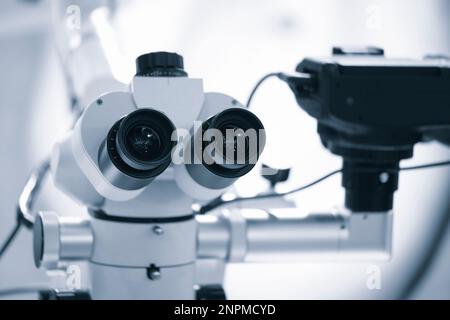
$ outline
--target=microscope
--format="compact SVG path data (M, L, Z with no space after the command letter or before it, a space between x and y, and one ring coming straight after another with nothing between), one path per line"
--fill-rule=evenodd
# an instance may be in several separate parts
M201 215L191 208L196 205L205 206L218 200L236 181L254 168L265 144L264 127L258 118L235 99L224 94L203 92L202 80L189 78L184 68L182 57L174 53L156 52L140 56L136 61L137 71L128 90L112 92L100 95L90 103L67 138L56 146L52 154L51 169L55 185L86 208L88 217L71 217L47 211L40 211L34 225L34 254L36 265L49 270L65 268L71 262L88 261L89 286L80 290L57 288L50 295L55 298L83 296L95 299L224 299L226 295L222 287L226 263L320 260L389 260L391 251L394 194L398 185L400 160L412 157L414 143L431 140L450 142L450 64L446 59L412 60L387 59L379 48L355 53L336 48L332 57L320 59L304 58L293 74L279 73L279 78L287 82L301 107L318 122L318 132L325 147L343 158L342 184L345 189L345 208L301 216L295 215L296 208L284 208L284 215L275 214L282 205L274 199L246 199L240 202L224 202ZM222 152L223 148L236 152ZM227 132L236 133L229 138Z
M232 97L219 93L204 93L201 79L190 79L183 67L183 59L178 53L154 52L137 57L135 74L128 92L110 92L100 96L88 106L68 137L54 148L51 163L52 176L56 186L86 207L90 217L86 219L75 219L41 211L34 225L34 254L36 265L48 268L57 268L60 261L88 259L92 290L90 294L93 299L129 298L134 299L194 299L195 262L197 257L197 225L191 205L217 198L240 177L246 174L254 167L265 145L264 128L260 120Z

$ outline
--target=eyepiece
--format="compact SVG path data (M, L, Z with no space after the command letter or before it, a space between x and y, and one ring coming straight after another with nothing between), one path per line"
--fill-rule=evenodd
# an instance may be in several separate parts
M151 109L140 109L133 112L116 122L110 130L99 152L99 165L102 172L108 179L113 184L118 187L131 190L138 189L148 185L151 181L168 167L171 161L170 157L172 149L177 142L171 140L171 135L175 128L172 122L161 112Z
M163 113L149 109L140 109L130 114L118 122L118 128L115 141L115 145L111 144L111 151L116 148L122 160L129 166L137 170L147 170L155 168L167 162L170 162L170 153L175 142L171 142L171 136L175 128L171 121Z
M238 108L230 108L212 117L203 123L201 129L194 134L191 145L191 152L194 156L194 161L186 165L187 170L193 179L200 184L206 187L214 189L221 189L230 185L240 177L248 173L255 165L265 146L265 134L264 127L260 120L252 113L246 109Z
M203 152L204 160L204 162L209 170L219 175L236 178L246 174L251 170L256 163L265 145L265 137L264 128L260 120L252 113L246 109L236 108L232 108L224 111L211 118L205 122L202 128L204 137L207 141L203 141L203 151L209 146L215 145L215 152L212 156L210 152ZM208 131L212 132L213 137L216 132L222 137L222 141L216 140L217 136L213 141L208 141L210 135Z

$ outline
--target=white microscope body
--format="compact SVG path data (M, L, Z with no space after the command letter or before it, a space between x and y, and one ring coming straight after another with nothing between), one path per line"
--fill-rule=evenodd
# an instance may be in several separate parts
M197 257L197 223L191 207L195 201L211 200L224 192L232 181L216 188L206 187L196 182L188 172L184 163L172 164L167 158L180 137L175 133L191 131L195 121L205 121L226 109L235 110L240 109L249 114L235 99L224 94L203 92L202 80L182 76L158 76L136 75L128 92L110 92L99 97L88 106L68 137L54 148L51 165L52 175L56 186L88 208L91 218L87 220L59 217L53 212L40 212L35 229L35 253L36 263L49 269L58 267L59 261L72 260L88 260L91 278L91 298L98 299L128 298L133 299L194 299L195 265ZM156 112L154 128L160 144L168 144L169 150L164 150L165 164L147 171L129 167L121 159L130 159L120 153L121 149L116 143L118 132L112 137L114 125L125 123L118 121L131 114L138 114L129 126L143 125L139 111ZM163 63L178 58L169 53L154 53L143 57ZM169 125L168 138L163 131L159 126ZM110 162L114 158L119 158L123 167ZM139 175L152 170L157 172L145 177ZM124 139L136 132L130 127ZM115 150L115 154L108 153L111 148ZM113 141L110 146L108 139Z

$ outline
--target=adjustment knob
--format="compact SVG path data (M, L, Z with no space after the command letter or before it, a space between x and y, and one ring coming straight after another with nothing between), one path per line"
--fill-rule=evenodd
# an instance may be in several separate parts
M53 212L39 212L36 218L34 225L33 240L34 262L37 267L43 266L48 269L56 269L60 256L60 228L58 216Z
M72 260L86 260L90 258L93 244L93 234L90 225L89 220L80 217L75 218L66 216L60 217L54 212L39 212L34 223L33 238L34 263L38 267L42 266L50 270L58 268L58 262Z
M136 59L136 76L161 77L185 77L188 75L184 70L184 65L182 56L176 53L168 52L153 52L151 53L143 54Z

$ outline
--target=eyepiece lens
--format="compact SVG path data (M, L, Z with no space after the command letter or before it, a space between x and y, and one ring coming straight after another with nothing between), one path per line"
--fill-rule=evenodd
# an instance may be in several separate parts
M136 125L129 131L126 137L127 143L129 150L135 157L140 158L144 160L151 160L157 158L161 153L162 146L160 137L157 132L150 127L145 125Z
M222 189L231 185L235 180L249 172L255 165L265 145L265 133L263 124L254 114L247 110L242 108L229 108L204 121L201 128L192 139L191 147L196 158L202 161L201 163L192 163L186 164L186 168L191 177L198 183L203 186L212 189ZM195 142L203 136L208 138L200 140L201 148L195 148Z
M169 118L157 110L144 108L134 111L116 122L110 130L106 140L106 154L102 151L100 154L103 160L98 161L103 163L104 170L112 164L117 169L129 177L140 179L139 185L141 185L147 180L155 177L164 171L171 164L171 152L177 141L170 139L175 127Z
M241 155L247 160L249 156L249 145L250 141L248 135L246 137L243 129L233 124L227 124L218 129L222 132L223 140L223 145L225 150L230 150L234 151L231 158L232 160L236 160L238 156L237 153L240 145L244 144L244 155Z
M249 168L253 167L264 147L265 142L264 127L258 118L252 113L244 109L238 108L230 108L218 114L204 122L203 131L214 130L219 130L222 138L219 146L215 140L208 142L204 142L204 148L211 143L215 143L214 154L208 155L209 159L215 163L208 168L216 167L219 171L226 170L243 172Z

